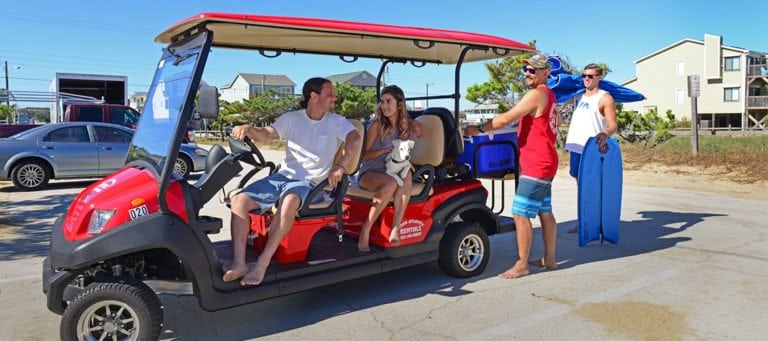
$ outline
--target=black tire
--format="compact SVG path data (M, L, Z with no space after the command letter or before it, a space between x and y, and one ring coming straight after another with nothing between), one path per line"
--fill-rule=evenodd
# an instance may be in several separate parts
M15 187L22 190L27 191L37 190L43 188L49 181L51 177L51 171L49 165L43 161L32 159L22 161L16 165L14 167L11 172L11 179Z
M490 243L486 231L476 224L464 222L449 224L440 243L438 264L443 271L447 274L455 277L464 278L472 277L481 274L487 266L490 255Z
M156 340L161 332L163 317L161 302L151 289L141 282L132 280L95 283L90 285L68 305L62 316L60 328L60 336L62 340L97 340L102 339L111 340L114 334L118 340Z
M193 166L192 162L189 157L180 153L175 162L174 167L174 173L185 179L187 179L189 175L193 170Z

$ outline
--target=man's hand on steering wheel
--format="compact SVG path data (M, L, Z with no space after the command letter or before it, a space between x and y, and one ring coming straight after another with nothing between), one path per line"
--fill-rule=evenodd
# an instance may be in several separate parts
M343 166L339 164L334 164L336 165L333 165L329 172L328 178L328 182L331 187L334 187L338 182L342 180L345 171Z
M246 137L250 137L248 133L250 132L251 128L252 127L248 124L242 124L244 125L239 125L234 127L231 133L231 134L234 138L242 141Z

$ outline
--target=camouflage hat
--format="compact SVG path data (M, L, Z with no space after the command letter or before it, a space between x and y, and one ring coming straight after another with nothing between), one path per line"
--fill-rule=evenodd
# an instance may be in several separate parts
M530 57L524 60L523 63L531 66L537 69L550 69L551 71L551 66L549 62L547 57L541 54L535 54Z

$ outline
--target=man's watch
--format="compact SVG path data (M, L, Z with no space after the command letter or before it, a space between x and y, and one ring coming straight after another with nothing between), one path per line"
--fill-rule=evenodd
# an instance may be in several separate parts
M481 122L480 126L479 124L477 128L480 133L484 133L484 131L483 127L485 123L484 121L482 124Z

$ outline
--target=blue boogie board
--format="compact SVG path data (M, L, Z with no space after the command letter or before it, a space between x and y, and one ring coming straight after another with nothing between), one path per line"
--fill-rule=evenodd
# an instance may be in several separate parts
M623 174L623 169L620 149L618 143L613 137L606 140L606 148L600 149L597 145L597 139L590 137L585 146L581 158L578 175L578 225L579 245L584 246L591 241L604 239L614 243L618 243L618 232L620 220Z

